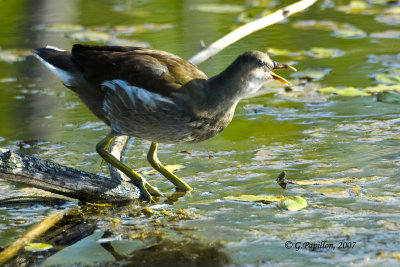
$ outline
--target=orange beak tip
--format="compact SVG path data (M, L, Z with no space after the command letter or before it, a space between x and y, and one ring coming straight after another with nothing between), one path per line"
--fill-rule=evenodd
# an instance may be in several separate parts
M291 85L291 83L282 77L272 72L271 71L271 75L274 80L281 82L287 85Z

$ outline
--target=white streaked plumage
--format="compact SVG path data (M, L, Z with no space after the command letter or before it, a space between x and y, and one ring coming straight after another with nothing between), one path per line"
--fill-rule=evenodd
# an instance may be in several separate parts
M53 73L67 86L71 86L74 79L74 77L69 73L68 72L56 67L45 60L36 54L33 55L40 60L49 70Z
M139 104L146 104L150 108L156 108L159 102L174 104L174 102L169 98L161 95L136 86L129 85L129 83L123 80L113 80L109 81L106 81L102 83L103 88L109 88L115 92L118 88L124 90L126 94L129 98L133 106L135 106L139 103L136 102L142 102Z
M63 52L67 51L50 45L47 45L46 48L52 49L58 51Z

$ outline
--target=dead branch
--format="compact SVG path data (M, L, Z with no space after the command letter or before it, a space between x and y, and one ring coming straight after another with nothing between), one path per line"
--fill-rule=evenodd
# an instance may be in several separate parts
M85 172L72 168L64 166L48 161L8 151L0 155L0 169L1 177L13 182L16 182L42 189L58 194L88 202L121 202L134 200L139 198L140 193L136 186L127 181L119 179L114 179Z
M54 212L47 217L40 223L27 233L15 241L8 247L0 253L0 265L5 263L16 255L20 249L26 245L34 240L45 232L52 227L63 218L67 211L66 209L62 211L58 211Z

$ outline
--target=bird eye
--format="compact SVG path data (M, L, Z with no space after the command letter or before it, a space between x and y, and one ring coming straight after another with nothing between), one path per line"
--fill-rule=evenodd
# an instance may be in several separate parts
M260 60L262 59L258 60L258 66L260 66L261 67L266 65L266 63L262 60Z

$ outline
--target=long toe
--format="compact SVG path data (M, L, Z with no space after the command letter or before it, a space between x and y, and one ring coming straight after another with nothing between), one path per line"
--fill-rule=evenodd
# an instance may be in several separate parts
M143 198L151 202L153 201L152 195L149 192L146 188L144 184L145 183L140 183L138 186L141 192Z
M144 179L144 183L146 188L151 195L156 196L163 196L163 194L155 187L154 187L146 181Z

